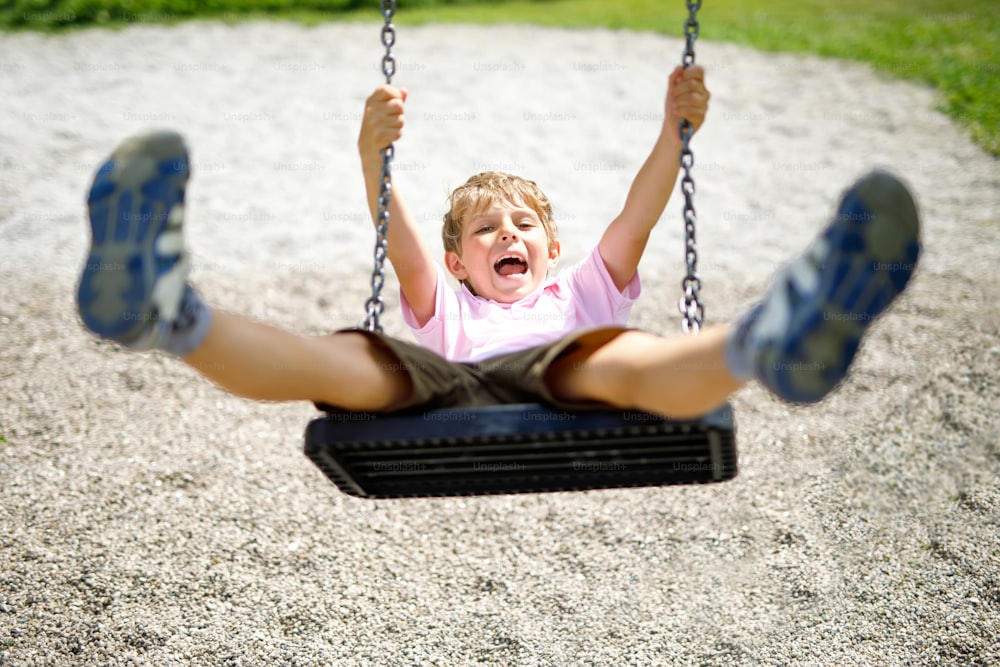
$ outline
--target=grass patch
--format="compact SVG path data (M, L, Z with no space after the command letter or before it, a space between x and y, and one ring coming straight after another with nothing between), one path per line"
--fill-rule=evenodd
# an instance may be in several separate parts
M705 0L699 14L702 38L743 44L767 51L802 52L869 63L886 75L930 84L942 92L942 110L964 127L977 143L993 155L1000 155L1000 5L994 0L802 0ZM263 17L296 20L311 24L331 20L380 20L375 0L85 0L9 0L0 11L0 27L10 29L55 30L94 25L125 25L137 22L177 22L198 17L234 21ZM634 29L680 36L687 13L683 0L523 0L508 2L477 0L400 0L398 24L451 23L491 24L526 23L552 27Z

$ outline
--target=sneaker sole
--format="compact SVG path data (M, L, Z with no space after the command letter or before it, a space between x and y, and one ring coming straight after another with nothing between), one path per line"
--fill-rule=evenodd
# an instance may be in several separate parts
M91 244L77 290L78 311L85 326L98 336L140 349L152 348L168 333L184 288L188 258L183 250L180 232L183 222L184 187L189 173L188 155L180 135L170 132L159 132L127 139L98 170L88 196Z
M813 295L800 303L787 303L782 306L792 314L791 321L782 323L781 334L765 345L757 361L758 375L771 390L786 400L798 403L814 403L822 399L844 380L858 350L865 331L902 293L913 275L920 253L920 225L916 206L907 188L891 174L876 170L861 180L843 195L836 218L811 250L812 258L797 261L820 261L819 284L808 285L810 271L797 271L794 263L782 276L781 292L786 300L793 300L804 291Z

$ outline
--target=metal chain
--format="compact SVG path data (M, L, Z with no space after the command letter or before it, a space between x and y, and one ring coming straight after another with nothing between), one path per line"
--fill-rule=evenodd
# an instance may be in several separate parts
M376 239L374 254L375 261L371 281L372 292L365 305L366 315L359 327L374 332L382 332L379 316L384 310L384 302L380 294L385 282L385 262L387 255L387 236L390 220L390 205L392 188L391 179L391 163L394 153L393 145L391 144L381 151L382 162L380 188L377 208ZM390 84L396 69L396 63L391 51L396 35L392 20L396 10L396 0L381 0L381 11L385 22L381 30L381 40L386 49L381 64L386 83Z
M697 272L698 255L695 235L697 219L693 201L695 190L695 184L691 171L694 164L694 155L689 146L694 129L692 125L687 119L683 119L679 126L679 133L682 144L680 155L680 164L684 171L681 183L681 189L685 199L683 213L685 228L685 252L686 274L682 282L684 293L679 302L679 309L682 315L682 330L686 333L698 333L704 321L704 308L699 297L701 282ZM687 68L695 63L694 44L699 32L699 26L696 15L702 1L687 0L689 15L685 25L686 45L682 60L683 67Z

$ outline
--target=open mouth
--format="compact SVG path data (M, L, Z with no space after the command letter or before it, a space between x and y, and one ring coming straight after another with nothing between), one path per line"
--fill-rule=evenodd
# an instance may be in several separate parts
M505 276L522 275L526 273L528 266L526 261L518 256L511 255L507 255L498 259L494 264L494 270L500 275Z

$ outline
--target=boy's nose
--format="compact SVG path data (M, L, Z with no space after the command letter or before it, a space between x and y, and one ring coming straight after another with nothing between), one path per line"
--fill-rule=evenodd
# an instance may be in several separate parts
M513 225L509 225L505 223L501 233L502 240L506 240L509 238L516 238L516 230Z

